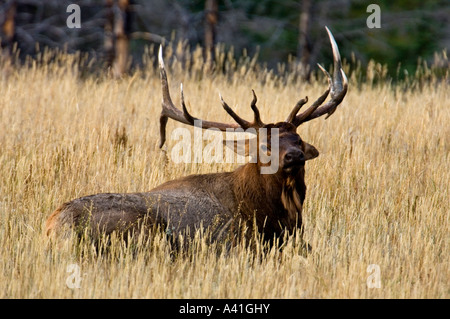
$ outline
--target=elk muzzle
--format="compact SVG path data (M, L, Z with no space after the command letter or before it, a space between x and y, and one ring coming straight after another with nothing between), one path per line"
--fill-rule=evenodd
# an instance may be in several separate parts
M305 164L305 159L306 161L304 154L300 149L296 148L289 148L284 155L282 165L283 170L288 173L291 173L298 170L299 168L304 166Z

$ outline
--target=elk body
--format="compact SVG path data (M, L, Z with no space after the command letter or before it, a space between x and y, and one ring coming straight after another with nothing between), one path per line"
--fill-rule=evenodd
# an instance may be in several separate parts
M201 129L214 128L224 131L228 129L255 129L258 146L263 146L258 133L260 129L267 129L269 142L272 132L277 133L279 168L272 174L262 174L263 163L259 160L245 164L230 172L187 176L167 182L147 192L137 193L105 193L82 197L63 204L51 214L46 223L46 235L65 233L68 229L96 236L116 232L123 234L145 231L157 225L163 230L175 236L180 234L192 236L199 229L207 230L211 240L234 242L243 235L249 239L256 231L267 241L278 238L284 233L302 232L302 207L306 193L304 162L318 156L318 151L311 145L303 141L296 131L298 126L308 121L326 114L331 115L344 98L347 90L347 79L341 67L340 56L337 45L331 33L327 28L334 55L334 70L333 77L319 65L328 77L329 87L304 113L298 114L301 107L308 102L307 98L300 100L289 115L286 121L268 124L263 124L256 104L257 100L254 91L251 106L254 113L254 120L250 122L240 118L221 98L222 106L237 123L223 123L208 121L201 121ZM159 60L163 99L160 120L161 148L165 141L165 128L169 118L182 123L193 126L197 119L188 112L184 102L184 95L181 89L181 109L175 107L170 96L165 68L160 48ZM264 146L270 154L272 144L266 141ZM332 97L327 103L323 104L329 93Z

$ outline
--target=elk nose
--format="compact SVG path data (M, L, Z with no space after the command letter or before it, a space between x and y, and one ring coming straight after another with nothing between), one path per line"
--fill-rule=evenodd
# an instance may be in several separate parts
M304 155L301 151L297 149L292 149L294 150L290 150L285 154L284 161L285 166L289 166L297 164L303 165L305 161L305 159Z

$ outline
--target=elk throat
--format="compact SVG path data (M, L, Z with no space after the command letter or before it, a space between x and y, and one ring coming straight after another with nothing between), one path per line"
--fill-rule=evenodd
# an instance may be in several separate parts
M281 201L287 213L286 220L286 226L292 229L294 227L301 227L301 220L302 206L305 196L306 191L306 187L303 178L303 174L300 173L296 176L289 176L283 181L281 195Z

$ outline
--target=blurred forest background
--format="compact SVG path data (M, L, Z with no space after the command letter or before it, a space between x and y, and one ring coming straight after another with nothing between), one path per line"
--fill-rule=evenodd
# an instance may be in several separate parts
M173 46L179 60L184 60L183 52L193 51L198 45L202 48L205 65L209 65L212 70L221 70L216 58L217 47L232 53L237 57L244 56L256 57L260 64L276 71L280 63L292 63L299 66L303 78L308 79L310 72L317 62L331 61L331 54L324 26L328 26L332 31L339 45L342 55L348 62L367 66L371 60L381 64L391 78L398 79L409 73L414 73L421 64L431 65L443 75L448 73L449 66L446 52L450 45L450 4L448 0L388 0L372 1L350 0L124 0L0 0L0 33L3 62L9 59L14 63L22 63L28 56L35 57L46 47L55 48L71 53L77 51L86 52L95 62L90 64L101 70L111 70L115 77L119 77L142 65L149 50L154 54L160 43ZM367 6L372 3L379 5L381 16L380 28L368 28L366 21L373 12L367 12ZM72 12L66 9L72 3L80 6L80 28L68 28L67 21Z

